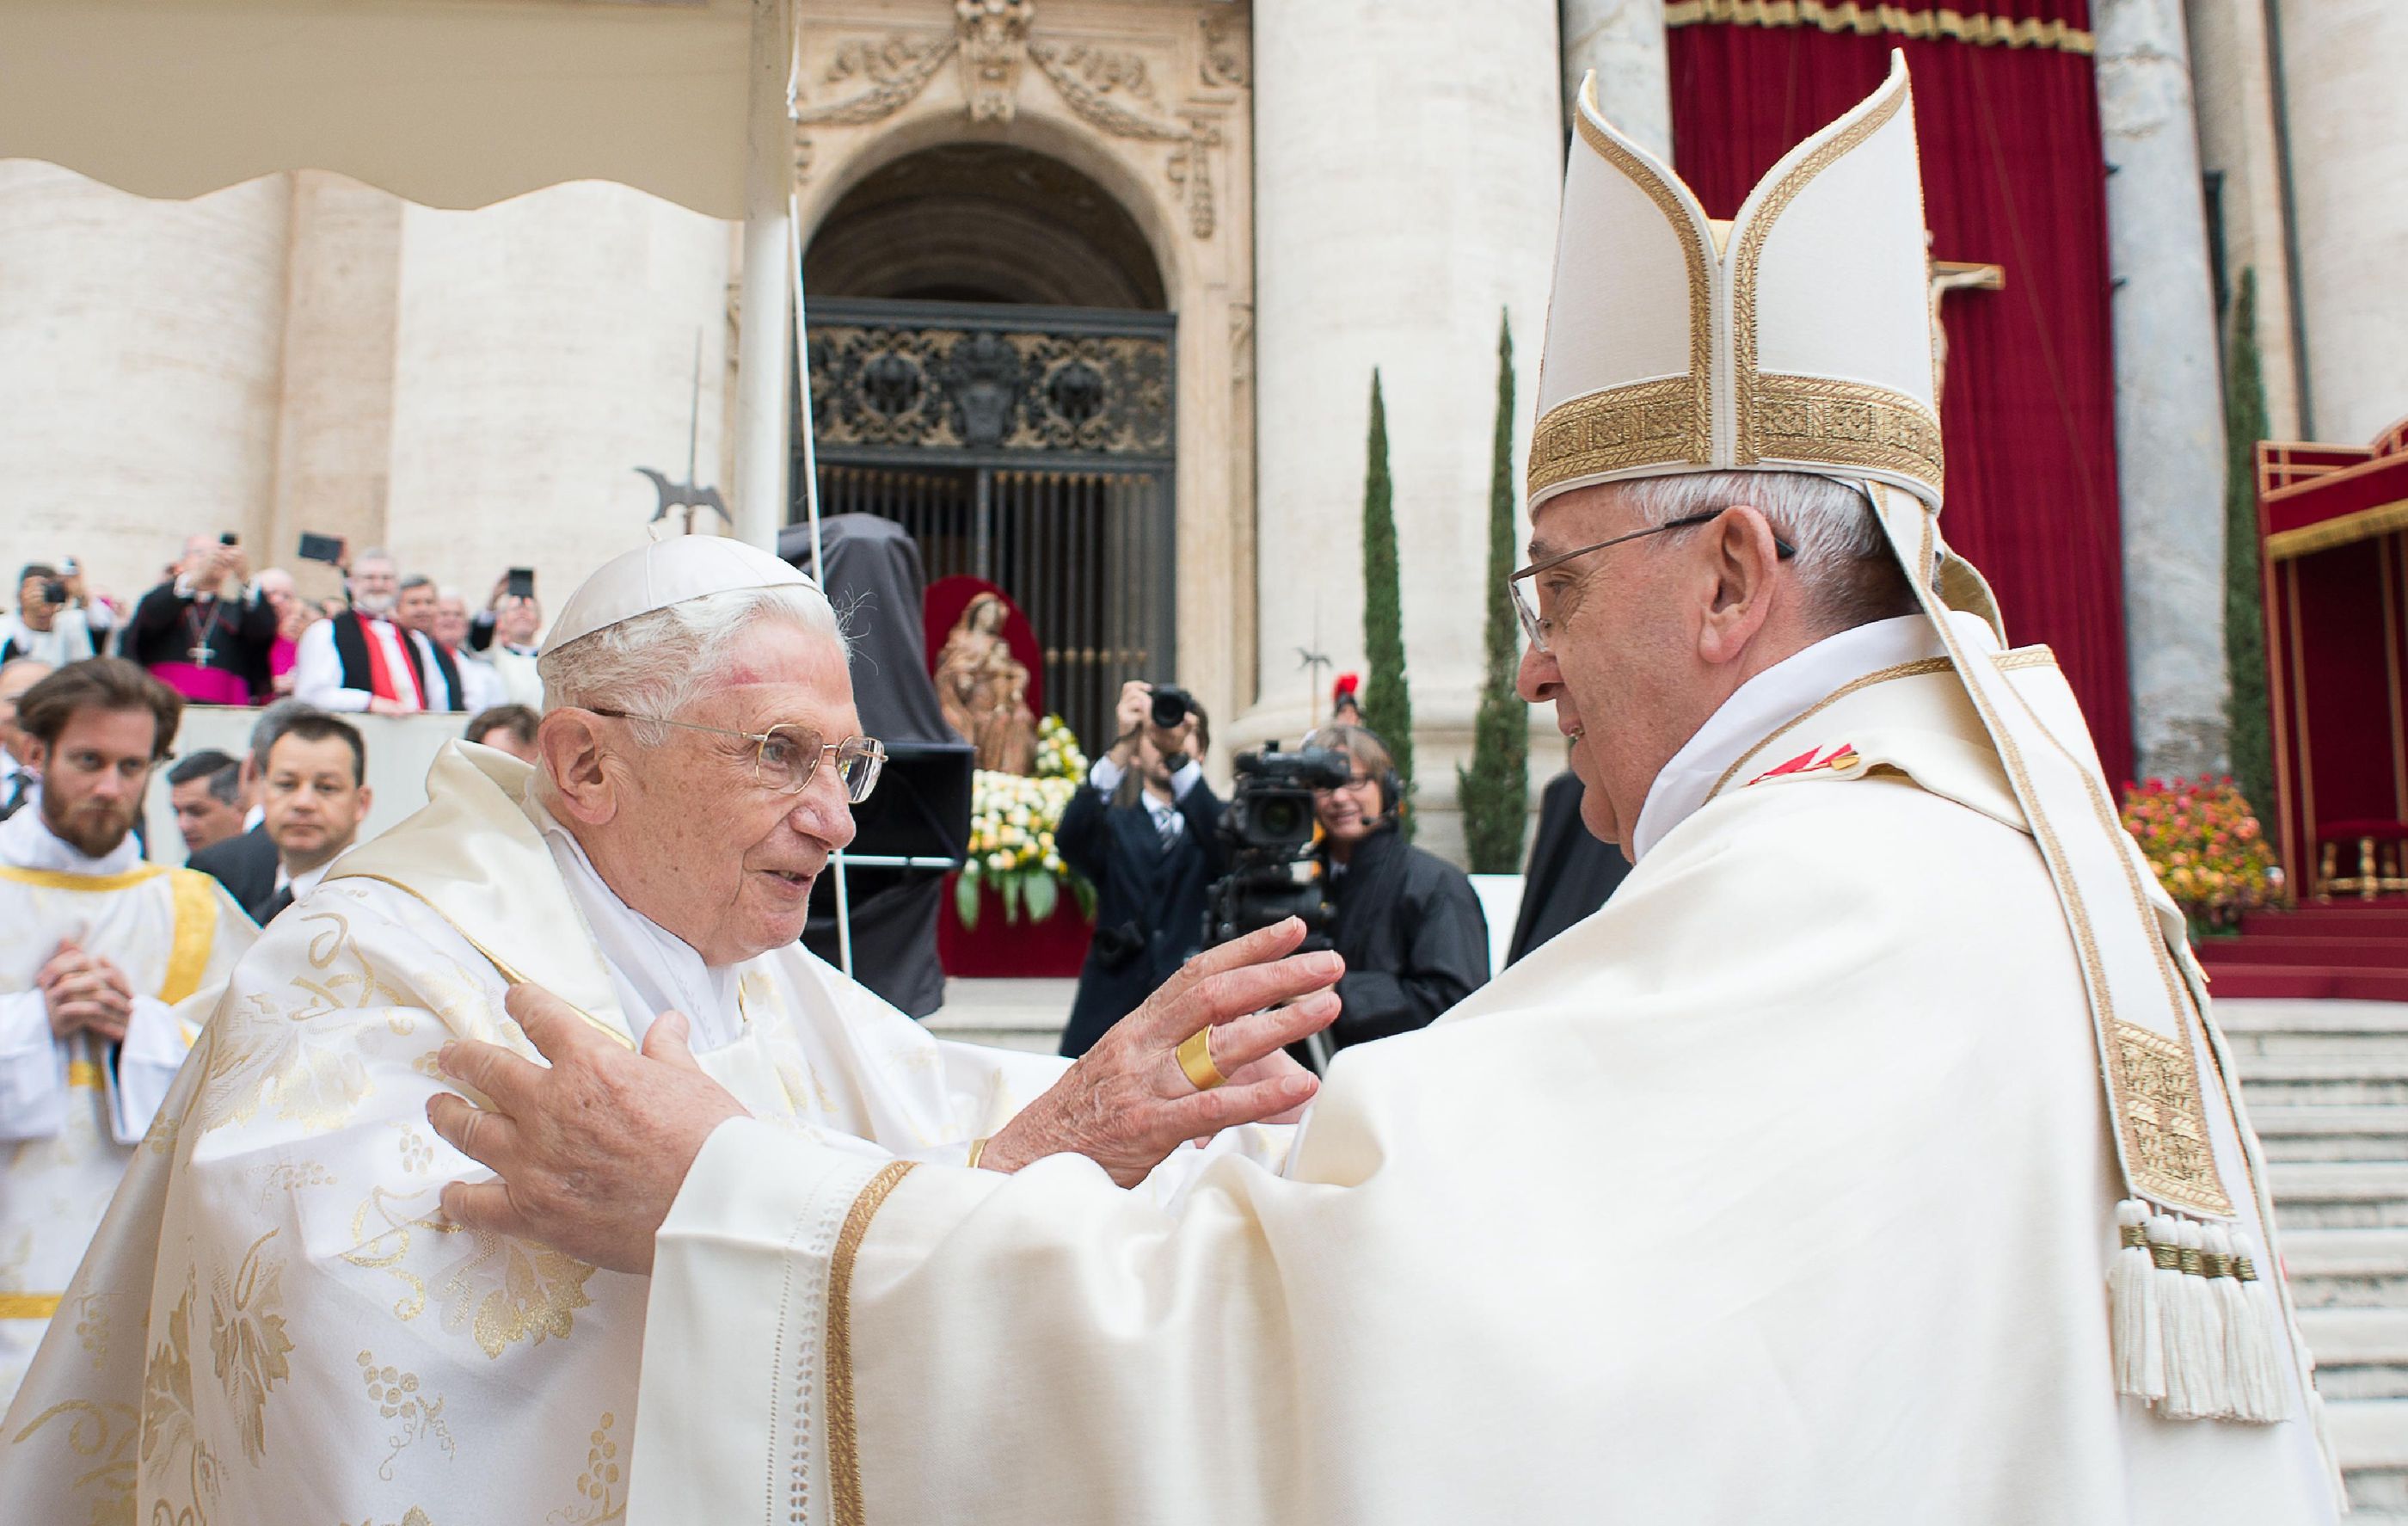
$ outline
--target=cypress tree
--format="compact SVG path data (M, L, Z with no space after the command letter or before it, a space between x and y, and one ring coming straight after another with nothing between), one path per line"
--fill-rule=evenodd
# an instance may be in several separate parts
M1513 392L1512 351L1509 313L1500 319L1498 392L1488 515L1488 575L1486 583L1485 674L1477 713L1470 766L1456 770L1469 867L1475 873L1513 873L1519 871L1527 820L1527 708L1514 689L1519 657L1517 625L1504 581L1514 567L1514 498L1512 468Z
M1364 723L1388 745L1408 801L1412 794L1412 713L1401 627L1399 574L1383 395L1379 374L1375 367L1371 387L1363 521L1364 631L1368 673L1360 702ZM1413 819L1407 813L1400 826L1409 838L1413 832Z
M2261 554L2256 507L2255 445L2267 436L2268 425L2255 322L2256 292L2254 269L2243 269L2233 310L2233 331L2227 351L2225 417L2228 454L2225 614L2229 689L2228 718L2233 778L2254 809L2262 813L2273 810L2271 724L2266 669Z

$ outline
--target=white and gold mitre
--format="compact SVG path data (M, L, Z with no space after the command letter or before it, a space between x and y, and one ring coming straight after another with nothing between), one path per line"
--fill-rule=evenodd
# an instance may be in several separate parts
M1890 483L1937 506L1943 466L1935 396L1924 216L1910 86L1902 56L1894 53L1890 76L1869 99L1785 154L1754 189L1732 223L1713 222L1677 174L1603 119L1590 76L1579 93L1526 483L1531 509L1562 491L1619 480L1703 469L1796 470Z

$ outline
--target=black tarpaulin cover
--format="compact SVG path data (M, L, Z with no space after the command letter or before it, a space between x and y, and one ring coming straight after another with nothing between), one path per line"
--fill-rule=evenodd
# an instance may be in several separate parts
M968 840L973 751L943 720L923 651L923 568L917 545L900 525L873 514L845 514L823 519L820 536L828 571L821 581L852 639L851 672L863 730L885 742L890 759L872 798L855 810L857 834L850 851L860 856L961 859ZM943 978L938 957L937 925L943 891L942 869L851 868L848 874L854 977L915 1018L941 1005ZM830 871L814 887L805 943L832 963L838 957L834 876ZM807 571L812 571L809 527L798 524L780 532L779 554Z

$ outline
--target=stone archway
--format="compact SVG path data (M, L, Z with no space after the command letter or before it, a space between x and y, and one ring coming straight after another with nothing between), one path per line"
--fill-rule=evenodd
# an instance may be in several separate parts
M998 584L1027 612L1043 651L1043 701L1094 746L1110 729L1116 693L1126 679L1175 680L1177 641L1174 387L1176 327L1150 247L1132 217L1093 180L1056 159L1010 144L941 143L889 161L860 180L831 208L804 253L813 426L822 512L870 512L900 523L916 540L930 581L964 573Z
M815 231L804 258L805 287L814 298L937 300L1162 310L1168 307L1162 275L1145 236L1124 207L1091 178L1053 156L1005 144L955 141L919 151L882 166L847 191Z
M1159 640L1098 630L1065 648L1100 654L1143 649L1142 677L1176 676L1221 718L1252 703L1255 626L1251 67L1249 12L1224 0L1092 0L1076 7L1038 0L956 7L948 0L883 0L876 7L803 0L796 6L796 188L811 324L838 315L838 298L1019 304L988 310L1026 335L1066 337L1061 328L1025 323L1044 310L1076 309L1092 321L1153 326L1120 338L1163 354L1158 395L1168 430L1160 450L1162 544L1138 559L1165 583ZM1034 492L1071 468L1025 472ZM1063 395L1076 408L1084 395L1076 377Z

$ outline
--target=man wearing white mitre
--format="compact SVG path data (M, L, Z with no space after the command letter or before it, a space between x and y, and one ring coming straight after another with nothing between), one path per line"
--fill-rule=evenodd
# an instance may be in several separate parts
M1556 701L1597 831L1623 842L1636 866L1611 901L1426 1030L1341 1054L1284 1171L1222 1161L1171 1211L1128 1195L1080 1160L1049 1159L1010 1175L864 1159L752 1122L705 1079L546 1024L552 1069L471 1045L449 1057L498 1111L469 1142L503 1180L447 1189L448 1210L652 1274L629 1520L927 1526L939 1522L1807 1522L1870 1526L2329 1521L2337 1504L2270 1227L2262 1170L2176 917L2115 823L2081 717L2045 650L2007 651L1981 580L1938 540L1941 474L1912 108L1902 63L1877 94L1778 163L1727 230L1584 97L1570 161L1533 459L1524 696Z
M621 1051L673 1055L761 1122L878 1167L897 1159L1003 1172L1058 1150L1081 1150L1161 1203L1218 1155L1249 1151L1276 1166L1293 1130L1241 1127L1295 1109L1316 1085L1280 1048L1336 1015L1326 958L1268 962L1294 941L1272 936L1180 975L1081 1064L944 1044L797 946L812 878L853 836L852 809L874 785L883 751L859 731L837 617L816 584L763 550L703 536L650 546L606 564L565 607L545 656L539 768L478 746L450 745L431 769L424 810L338 860L316 891L278 918L241 964L68 1293L93 1338L54 1326L0 1432L0 1521L432 1522L604 1521L624 1508L646 1282L443 1215L437 1193L469 1163L433 1135L426 1103L444 1089L437 1060L447 1041L479 1039L534 1055L516 1021L538 984L545 1013ZM1200 1098L1176 1058L1182 1041L1243 1081ZM1224 1131L1219 1144L1148 1173L1184 1141ZM788 1306L797 1329L817 1321L822 1301L805 1289Z
M65 1297L70 1280L196 1035L208 1003L194 993L225 980L257 931L217 881L199 871L145 863L134 831L151 775L170 754L186 701L132 661L104 657L76 661L47 674L17 700L18 718L44 786L33 803L0 823L0 1408L5 1408L50 1326L79 1355L108 1336L90 1300Z

